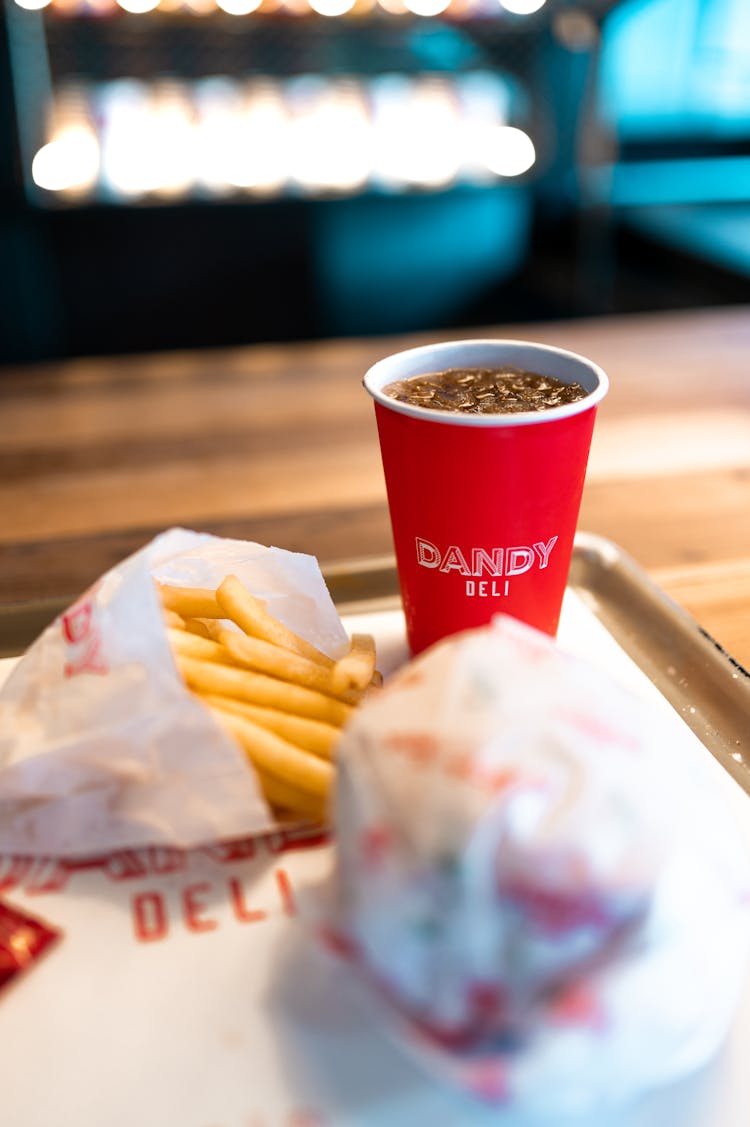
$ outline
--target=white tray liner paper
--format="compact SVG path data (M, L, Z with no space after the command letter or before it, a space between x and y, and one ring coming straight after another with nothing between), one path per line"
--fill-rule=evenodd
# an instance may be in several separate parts
M329 845L299 848L281 837L257 841L247 857L231 860L220 847L181 853L165 849L141 849L65 873L54 860L0 858L0 895L63 930L63 939L0 996L0 1123L18 1127L180 1127L328 1127L355 1124L365 1127L485 1127L527 1127L563 1123L581 1127L746 1127L750 1120L750 1070L745 1066L750 1036L750 983L745 984L727 1042L707 1067L606 1116L535 1117L484 1106L419 1067L384 1031L356 977L340 961L320 951L293 913L296 899L329 875L332 857ZM560 630L561 645L599 665L652 700L678 729L686 726L579 599L568 592ZM750 846L750 799L712 758L697 738L684 729L684 771L709 768L734 813L745 845ZM402 615L389 612L344 619L347 632L368 630L376 635L384 673L405 658ZM709 956L720 964L724 952L720 947Z

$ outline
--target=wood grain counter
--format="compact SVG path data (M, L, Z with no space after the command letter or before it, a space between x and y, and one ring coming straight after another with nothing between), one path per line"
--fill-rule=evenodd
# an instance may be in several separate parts
M359 381L371 362L397 348L463 335L455 333L416 337L343 341L75 361L0 371L0 604L79 593L106 568L147 541L155 532L176 524L314 553L323 563L390 552L392 545L372 406ZM741 663L750 667L750 308L738 308L492 328L467 334L521 337L552 343L590 356L608 371L612 387L599 412L579 527L609 537L627 551Z

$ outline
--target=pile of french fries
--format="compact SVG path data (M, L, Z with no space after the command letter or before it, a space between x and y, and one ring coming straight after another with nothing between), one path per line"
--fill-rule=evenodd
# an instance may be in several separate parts
M371 635L353 634L347 654L335 662L270 614L264 602L251 594L235 576L227 576L216 590L157 584L165 615L169 640L179 669L189 689L196 694L240 744L256 772L266 798L277 816L325 822L334 772L333 758L340 731L366 694L382 682L376 670L375 642Z

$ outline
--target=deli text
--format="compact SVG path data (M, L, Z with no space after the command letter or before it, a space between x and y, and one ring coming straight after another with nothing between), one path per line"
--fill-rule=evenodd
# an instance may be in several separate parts
M554 535L545 541L539 540L530 545L518 545L507 547L464 547L454 544L441 548L431 541L421 537L415 537L418 566L436 570L444 574L457 573L466 579L466 596L496 597L508 594L510 578L521 575L536 567L539 571L547 568L558 537Z

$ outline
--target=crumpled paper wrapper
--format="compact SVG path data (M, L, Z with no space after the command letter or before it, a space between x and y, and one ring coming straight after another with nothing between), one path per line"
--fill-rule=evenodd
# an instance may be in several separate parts
M104 575L36 639L0 691L0 853L80 856L153 844L188 848L211 841L265 832L275 823L243 753L185 686L172 659L154 578L184 586L216 587L227 574L236 574L252 593L267 601L271 613L330 656L339 657L347 647L346 635L314 557L172 528Z
M432 1069L487 1099L527 1112L577 1113L620 1103L697 1068L715 1052L727 1030L744 981L749 943L748 855L711 779L681 759L679 727L606 676L560 650L551 639L502 616L490 626L441 643L403 669L353 717L339 746L339 775L335 808L337 868L317 907L328 942L352 961L366 992L371 1014Z

